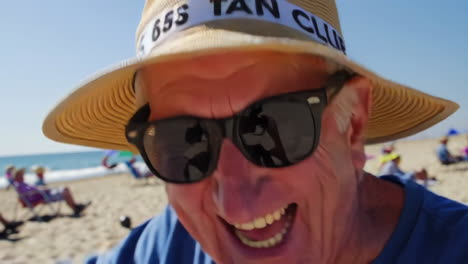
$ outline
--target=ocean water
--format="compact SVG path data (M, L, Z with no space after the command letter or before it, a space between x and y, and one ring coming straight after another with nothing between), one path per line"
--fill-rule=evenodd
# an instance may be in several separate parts
M7 182L4 176L4 170L9 165L13 165L18 168L26 168L25 181L29 183L34 183L37 178L31 170L32 167L41 165L46 168L45 177L45 182L55 182L88 178L95 177L100 177L112 174L129 172L125 164L121 163L131 158L129 157L121 157L117 155L112 156L109 160L108 164L119 163L114 169L110 170L102 166L101 162L105 152L103 151L91 151L87 152L62 153L46 154L42 154L15 156L6 156L0 157L0 168L2 171L0 174L0 188L7 187ZM136 156L138 161L135 166L141 171L148 170L140 156Z

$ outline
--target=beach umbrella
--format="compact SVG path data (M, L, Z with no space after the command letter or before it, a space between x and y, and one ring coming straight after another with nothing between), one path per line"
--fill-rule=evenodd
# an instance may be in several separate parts
M115 162L111 164L109 164L109 159L114 156L117 157L128 159L133 158L134 154L132 152L128 151L107 150L106 150L104 152L104 157L103 157L101 162L102 166L107 167L105 168L112 169L114 168L119 164Z
M449 129L448 133L447 131L447 136L452 136L460 134L458 130L451 128L453 129Z
M117 155L119 157L131 157L135 155L132 152L128 151L109 150L107 150L105 151L104 152L104 156L108 156L109 157Z
M118 151L116 150L105 150L104 152L104 156L112 156L118 153Z
M135 155L132 153L133 152L128 151L119 151L119 157L131 157Z

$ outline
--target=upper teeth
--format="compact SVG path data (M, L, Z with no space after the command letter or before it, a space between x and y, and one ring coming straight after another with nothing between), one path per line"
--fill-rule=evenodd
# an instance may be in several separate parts
M284 215L286 210L287 206L284 207L277 210L272 213L266 215L255 219L253 221L240 224L233 224L236 229L247 230L259 229L263 228L272 223L281 219L281 216Z

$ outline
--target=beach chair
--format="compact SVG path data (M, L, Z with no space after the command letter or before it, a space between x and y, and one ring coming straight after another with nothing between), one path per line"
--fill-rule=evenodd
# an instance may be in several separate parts
M55 217L59 215L60 211L61 203L65 199L57 200L53 200L49 199L49 197L47 193L39 189L28 192L20 192L17 188L13 183L13 187L18 196L18 206L15 207L14 219L17 219L17 213L18 207L26 208L30 214L32 214L32 218L36 220L40 221L44 220L44 217L40 217L40 213L44 208L48 208L50 212L50 216ZM28 195L32 195L33 194L41 195L42 199L38 200L32 201L28 199ZM20 219L26 219L27 214L26 214Z
M134 165L135 160L129 160L131 161L126 161L125 163L128 169L134 178L134 179L139 180L145 179L145 183L148 183L148 179L154 175L150 172L149 171L145 173L140 172Z

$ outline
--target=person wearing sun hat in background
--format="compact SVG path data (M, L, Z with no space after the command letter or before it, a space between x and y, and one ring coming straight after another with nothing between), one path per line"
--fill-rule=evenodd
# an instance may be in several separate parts
M16 169L15 166L11 165L7 165L5 168L5 173L4 177L5 177L8 183L8 184L6 188L8 190L11 186L13 183L14 174Z
M437 123L456 111L458 105L382 78L349 59L334 0L261 0L191 1L147 0L136 36L137 57L92 77L51 111L43 125L44 134L55 141L95 147L139 152L152 172L165 182L169 204L162 214L133 229L129 236L108 253L88 258L89 263L396 263L463 263L467 260L468 207L436 195L411 181L401 181L396 175L378 178L362 170L366 160L364 144L395 140L421 131Z
M383 144L381 151L381 155L379 157L379 170L381 170L384 165L389 161L392 159L395 149L395 144L393 143Z
M14 181L13 183L18 193L22 195L31 204L46 203L51 202L60 201L64 200L68 206L73 212L73 216L79 216L91 203L90 201L83 203L77 203L75 200L71 191L68 187L63 187L49 188L42 186L33 186L25 182L24 176L25 168L20 168L15 172Z
M34 185L39 186L45 186L46 184L44 178L45 168L41 166L36 166L31 168L31 170L36 174L37 178L36 183L35 181Z
M405 172L400 168L401 158L400 154L395 153L391 153L387 155L385 163L382 166L379 173L379 177L385 176L392 175L399 177L403 181L407 181L411 180L421 182L426 188L429 184L429 182L433 183L437 181L435 177L429 178L426 169L422 169L417 171Z

